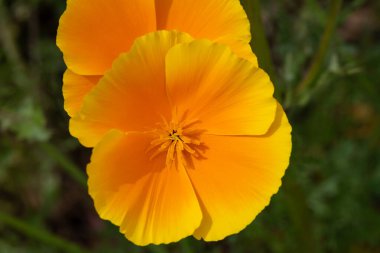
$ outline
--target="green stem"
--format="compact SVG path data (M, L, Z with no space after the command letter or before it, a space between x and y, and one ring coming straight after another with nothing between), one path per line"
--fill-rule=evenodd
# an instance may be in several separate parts
M300 96L305 90L310 87L313 82L314 82L320 71L327 54L337 23L343 0L331 0L328 17L324 33L321 39L317 53L313 56L312 62L308 71L304 78L297 87L296 92L296 96Z
M302 188L299 185L294 179L293 175L288 175L285 182L283 186L285 194L286 199L285 199L292 224L295 230L296 236L298 240L297 248L297 252L304 252L311 253L318 252L318 246L315 241L315 231L312 220L312 215L309 209L307 204L305 195Z
M4 8L3 4L3 0L0 0L0 42L9 61L14 65L18 65L22 62L19 54L15 45L16 45L13 40L13 35L11 31L8 27L11 25L8 18L7 12Z
M87 188L87 180L85 176L77 166L73 163L59 150L53 145L45 142L40 144L42 149L61 166L66 172L69 175L75 180L83 186Z
M34 227L22 221L17 218L11 216L0 211L0 222L27 236L31 238L39 241L42 243L46 244L63 251L69 253L87 253L89 252L81 248L77 245L52 234L47 231L42 230L44 229Z
M268 41L265 32L264 24L263 24L261 12L261 5L259 0L240 0L243 6L251 23L251 29L252 39L251 44L254 52L257 55L260 67L264 69L268 73L271 78L273 82L277 83L277 79L274 66L272 61L271 54ZM275 97L279 98L280 93L279 87L277 87Z

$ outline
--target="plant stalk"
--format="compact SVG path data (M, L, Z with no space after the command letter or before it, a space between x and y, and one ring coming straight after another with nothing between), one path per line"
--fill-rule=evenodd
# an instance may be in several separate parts
M271 56L271 53L265 30L264 24L262 20L262 16L261 5L259 0L240 0L246 12L251 24L251 32L252 36L251 45L254 51L258 58L259 66L267 72L276 86L275 93L275 97L280 100L280 89L274 66Z
M296 89L296 96L298 97L315 82L316 79L321 70L323 63L326 58L331 41L335 30L337 25L339 15L342 5L343 0L331 0L329 11L328 18L324 32L320 42L319 47L317 52L314 56L311 64L305 76Z
M68 253L89 253L88 251L83 249L77 245L73 243L61 238L58 236L54 235L47 231L42 229L43 228L38 228L34 227L19 219L10 215L0 211L0 222L25 235L44 244L45 244Z

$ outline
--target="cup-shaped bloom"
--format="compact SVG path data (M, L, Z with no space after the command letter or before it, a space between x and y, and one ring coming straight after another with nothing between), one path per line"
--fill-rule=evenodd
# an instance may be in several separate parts
M272 195L277 192L288 163L291 150L291 128L282 108L273 97L273 87L267 74L250 61L240 58L224 45L204 40L194 40L187 34L176 32L160 31L138 38L129 52L119 56L111 68L85 98L80 112L71 120L70 130L85 146L95 146L90 163L87 168L89 192L101 217L118 225L127 238L139 245L167 243L177 241L189 235L209 241L215 241L238 232L248 225L269 202Z
M68 69L64 76L63 92L65 100L65 109L71 117L82 107L84 97L112 65L113 61L122 53L128 52L135 39L150 32L161 30L176 30L185 32L198 39L207 39L230 46L235 53L256 63L256 58L249 47L250 35L249 22L239 0L68 0L66 10L61 18L57 36L57 44L63 53Z

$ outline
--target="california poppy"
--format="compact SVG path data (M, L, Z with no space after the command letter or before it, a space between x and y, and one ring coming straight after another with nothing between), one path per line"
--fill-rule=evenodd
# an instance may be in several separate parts
M148 34L137 39L130 51L119 56L111 68L85 98L81 111L71 120L70 131L85 145L91 147L95 145L90 163L87 168L89 192L101 217L119 226L122 233L129 239L139 245L167 243L176 241L190 235L209 241L215 241L238 232L248 225L268 203L281 184L281 179L288 165L291 148L291 128L282 108L273 97L273 87L267 74L253 63L237 56L227 46L206 40L194 40L186 33L161 31Z
M63 53L68 69L64 76L63 92L65 99L65 109L71 117L81 108L84 97L112 65L113 61L122 53L128 51L136 38L150 32L161 30L176 30L188 33L195 38L204 38L228 45L235 53L256 63L256 58L249 47L250 35L249 22L239 0L109 0L68 0L66 10L61 18L57 36L57 44Z

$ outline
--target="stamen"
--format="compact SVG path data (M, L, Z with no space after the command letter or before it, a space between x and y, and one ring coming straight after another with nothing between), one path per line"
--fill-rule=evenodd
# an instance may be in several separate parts
M172 163L173 162L175 158L174 156L175 152L175 148L177 141L176 139L174 142L173 141L169 147L166 159L166 165L169 169L171 167Z
M195 152L195 150L191 148L190 147L190 146L185 143L183 145L185 150L191 154L194 154Z
M177 144L177 150L183 151L184 149L184 145L182 141L179 141L175 144Z
M183 157L182 150L180 147L180 145L177 145L176 147L176 151L178 162L178 164L183 165L185 164L185 161Z
M168 122L162 115L162 123L158 124L159 128L152 131L152 132L157 138L150 142L150 146L146 152L151 153L149 159L152 160L162 153L166 152L166 168L171 168L176 160L176 166L183 166L186 168L188 163L187 158L192 156L194 157L199 157L200 151L197 147L202 143L199 139L200 135L203 132L198 129L193 129L193 126L199 122L198 120L187 122L183 118L179 123L177 108L172 111L172 121ZM185 152L191 155L191 156L185 156Z
M200 123L200 120L192 120L194 121L190 121L190 122L183 125L182 128L185 129L186 129L196 124Z
M160 148L155 151L150 157L150 160L154 159L155 157L166 150L167 150L167 149L171 143L172 142L168 141L166 142L160 146Z
M161 145L163 143L167 142L168 140L167 138L163 138L161 135L160 138L153 140L150 144L154 147Z

